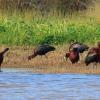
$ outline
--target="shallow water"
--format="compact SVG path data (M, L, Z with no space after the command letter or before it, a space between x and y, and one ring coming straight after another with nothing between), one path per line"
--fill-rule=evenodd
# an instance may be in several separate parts
M38 74L30 72L24 71L17 71L19 70L14 71L10 71L4 70L4 71L0 73L0 100L100 100L100 75L96 75L80 74Z

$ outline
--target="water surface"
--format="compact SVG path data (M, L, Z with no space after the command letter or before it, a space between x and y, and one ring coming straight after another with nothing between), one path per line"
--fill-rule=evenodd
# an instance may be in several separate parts
M4 71L0 73L0 100L100 100L100 75L96 75L80 74L41 74L24 71L17 71L19 70L13 71L5 71L4 69Z

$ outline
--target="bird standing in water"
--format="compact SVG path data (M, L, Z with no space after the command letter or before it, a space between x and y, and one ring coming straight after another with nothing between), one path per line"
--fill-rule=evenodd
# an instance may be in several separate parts
M36 48L34 50L33 54L28 57L28 60L30 60L38 55L42 56L43 55L44 55L49 52L52 51L56 50L55 49L53 46L47 45L41 45Z
M5 48L7 49L3 49L5 50L1 52L0 55L0 73L1 71L1 65L3 61L4 57L4 55L9 49L10 48Z

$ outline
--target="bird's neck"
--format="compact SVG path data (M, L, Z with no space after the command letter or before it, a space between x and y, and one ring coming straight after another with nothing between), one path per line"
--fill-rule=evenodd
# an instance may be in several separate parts
M37 56L37 54L33 54L29 56L29 59L31 59Z
M9 50L5 50L0 53L3 55Z

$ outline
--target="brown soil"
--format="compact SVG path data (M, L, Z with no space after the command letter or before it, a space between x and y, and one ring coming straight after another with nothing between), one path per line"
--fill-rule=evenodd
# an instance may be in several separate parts
M56 49L57 47L56 51L52 52L51 52L46 55L48 57L42 56L43 57L39 56L36 57L30 61L29 62L27 58L31 53L32 55L33 47L26 47L28 46L21 47L23 46L17 47L19 46L14 47L10 47L9 53L5 54L5 58L3 63L2 66L4 68L27 68L27 70L33 70L31 71L38 73L36 72L43 73L89 73L100 74L100 65L99 63L97 67L93 67L93 64L89 65L90 66L85 66L84 62L84 58L87 53L88 52L86 52L82 54L80 62L77 64L72 65L70 61L68 59L67 62L64 58L65 53L68 51L67 46L63 45L64 46L57 46ZM0 51L2 51L5 47L6 46L1 46Z

